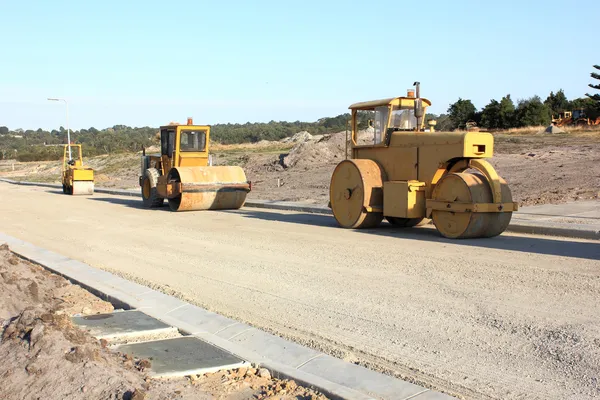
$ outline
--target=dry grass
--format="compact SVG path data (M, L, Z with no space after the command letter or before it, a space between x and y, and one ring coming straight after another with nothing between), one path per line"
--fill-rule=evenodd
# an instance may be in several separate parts
M537 134L544 131L548 126L530 126L528 127L514 128L503 130L495 130L489 132L496 134L515 135L517 136L522 135L524 136ZM600 135L600 126L570 126L566 127L561 127L565 134L579 135L583 136L590 135Z
M269 142L265 141L265 142L252 143L230 144L211 143L210 152L226 153L263 153L263 154L284 152L291 149L296 143L291 143Z

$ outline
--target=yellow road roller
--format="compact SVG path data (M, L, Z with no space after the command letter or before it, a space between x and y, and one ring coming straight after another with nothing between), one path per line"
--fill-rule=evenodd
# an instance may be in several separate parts
M94 192L94 172L92 168L83 166L82 149L80 144L68 144L64 146L63 152L62 175L62 181L63 193L73 195L92 195ZM76 157L72 157L73 149L77 152Z
M346 159L337 165L332 175L330 186L330 206L339 225L345 228L373 228L379 225L385 217L393 226L410 227L424 223L430 217L438 231L447 238L468 238L491 237L498 235L508 227L513 211L518 211L518 205L512 201L511 190L486 159L492 157L494 142L492 135L484 132L458 131L452 132L424 131L424 116L431 101L420 97L420 85L415 81L413 89L409 89L406 96L351 104L351 125L346 134ZM358 118L366 113L373 119L373 141L366 144L358 143Z
M171 211L238 209L243 206L247 194L251 189L251 183L247 180L243 169L238 166L212 166L211 158L209 154L210 125L194 125L192 119L188 118L186 125L173 124L160 127L161 155L147 155L143 152L139 181L144 206L148 208L161 207L167 198Z

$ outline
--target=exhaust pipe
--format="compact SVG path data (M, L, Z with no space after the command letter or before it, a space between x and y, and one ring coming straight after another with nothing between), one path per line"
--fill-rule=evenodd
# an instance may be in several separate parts
M416 131L421 131L422 119L424 116L423 108L422 103L420 96L420 82L417 81L412 84L416 87L416 97L414 105L414 113L417 120L417 124Z

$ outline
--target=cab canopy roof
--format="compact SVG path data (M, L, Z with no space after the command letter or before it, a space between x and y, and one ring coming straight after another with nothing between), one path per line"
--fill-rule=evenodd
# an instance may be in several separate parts
M402 102L404 106L408 102L414 102L415 98L413 97L394 97L396 98L391 98L355 103L349 106L349 109L360 110L372 110L377 107L393 105L394 106L400 106ZM424 98L420 98L426 106L431 106L431 102Z

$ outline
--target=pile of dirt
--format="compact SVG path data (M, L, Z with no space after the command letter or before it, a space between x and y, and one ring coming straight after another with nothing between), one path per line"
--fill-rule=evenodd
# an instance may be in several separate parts
M288 154L281 158L281 163L284 168L299 167L309 168L316 164L327 164L343 155L344 149L344 143L339 141L340 133L321 138L318 142L306 141L300 142L293 147Z
M292 148L288 154L284 155L280 158L281 165L285 168L299 167L307 169L317 165L321 165L333 163L337 163L344 158L344 153L346 150L346 132L339 132L328 135L323 135L320 140L312 141L301 141ZM359 144L365 144L370 143L373 139L373 129L371 128L360 132L359 130L357 140Z
M557 134L564 133L566 132L562 129L554 125L551 125L542 131L538 133L543 134Z
M94 296L77 285L72 285L65 279L15 256L5 244L0 249L0 348L0 398L8 400L50 398L89 399L194 399L229 398L233 399L266 398L326 400L324 396L314 391L300 387L293 381L273 379L266 369L247 368L200 376L169 380L153 380L146 376L152 361L134 359L130 356L109 351L106 341L93 338L72 324L70 315L104 313L113 311L112 305Z
M295 134L291 137L284 138L279 142L284 143L295 143L300 142L300 143L308 141L313 140L313 136L308 132L306 131L302 131Z

